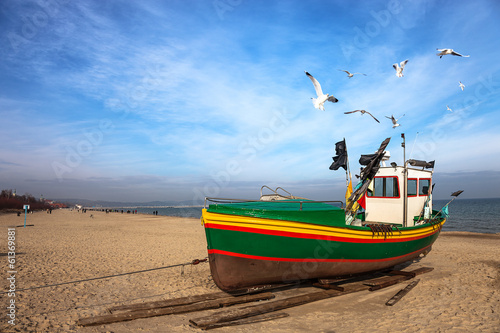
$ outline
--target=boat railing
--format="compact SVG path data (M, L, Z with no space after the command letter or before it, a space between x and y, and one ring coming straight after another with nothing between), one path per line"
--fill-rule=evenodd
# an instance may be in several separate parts
M250 202L264 202L260 200L243 199L223 198L205 197L204 205L204 209L208 209L207 203L211 202L217 204L245 203ZM340 204L340 208L343 209L344 207L344 202L338 200L322 201L324 200L319 201L311 200L294 200L294 202L299 203L299 210L302 211L304 204L316 203L335 204L333 203ZM281 203L288 203L291 201L281 200L276 200L272 201L266 201L266 203L280 204Z
M266 188L268 189L276 195L281 195L277 193L279 191L277 190L282 190L282 191L287 193L289 198L294 198L294 196L289 192L281 187L278 187L274 190L268 186L267 185L263 185L261 188L260 192L261 198L263 195L263 189Z

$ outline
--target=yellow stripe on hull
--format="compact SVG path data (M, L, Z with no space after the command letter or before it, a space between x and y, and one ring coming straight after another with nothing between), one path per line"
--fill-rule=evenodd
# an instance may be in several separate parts
M371 230L357 230L348 226L344 227L332 227L321 225L317 225L309 223L280 220L269 219L245 216L213 213L209 212L203 209L203 217L204 223L232 227L240 227L285 232L307 234L330 237L340 237L358 239L401 239L419 237L431 234L438 228L445 223L445 219L438 224L414 229L395 231L391 234L377 233L374 234Z

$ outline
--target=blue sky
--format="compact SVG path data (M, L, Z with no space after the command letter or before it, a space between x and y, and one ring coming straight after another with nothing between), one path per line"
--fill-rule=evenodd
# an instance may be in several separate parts
M235 0L194 1L42 1L0 1L0 187L47 198L73 198L136 202L178 200L197 202L205 196L257 198L261 185L280 186L297 195L326 200L341 199L345 190L345 172L328 170L336 141L346 138L352 173L359 171L358 156L374 152L385 138L390 137L391 160L402 164L401 133L406 135L407 157L435 161L435 198L447 198L453 190L464 189L463 198L500 197L500 76L499 50L500 4L496 1L257 1ZM325 104L325 112L314 108L310 99L316 93L304 70L317 77L325 92L335 95L340 102ZM436 56L436 48L450 48L469 57ZM403 78L396 77L392 64L408 59ZM343 112L365 108L382 122L377 124L370 116ZM385 116L402 117L396 130ZM349 79L340 69L365 73ZM459 86L459 80L466 84L463 92Z

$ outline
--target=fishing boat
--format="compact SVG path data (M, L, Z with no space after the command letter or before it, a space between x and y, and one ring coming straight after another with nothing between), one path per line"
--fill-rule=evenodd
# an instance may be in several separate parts
M448 216L444 210L436 211L432 209L432 179L434 162L407 160L402 167L393 162L386 166L389 154L385 149L389 142L389 137L380 146L375 154L361 155L360 164L365 166L361 171L359 184L352 190L349 173L346 201L318 201L294 196L279 187L268 195L261 192L268 186L261 187L260 200L247 200L216 198L206 198L201 220L205 229L211 273L214 281L221 290L230 291L248 287L270 284L277 284L312 279L342 277L381 270L409 261L429 252ZM337 170L341 165L346 171L347 154L344 140L336 144L337 155L330 169Z

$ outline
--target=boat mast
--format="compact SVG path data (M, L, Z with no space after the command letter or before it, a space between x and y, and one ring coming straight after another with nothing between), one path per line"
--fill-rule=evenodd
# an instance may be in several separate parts
M350 179L350 172L349 161L348 157L346 143L345 145L346 155L346 167L347 165L346 174L346 189L349 185ZM344 139L343 138L345 144L345 139L344 137ZM346 204L347 206L347 201Z
M403 195L403 226L407 226L407 179L408 175L407 170L406 156L405 139L405 134L401 132L401 137L403 141L401 145L403 148L403 162L404 170Z

